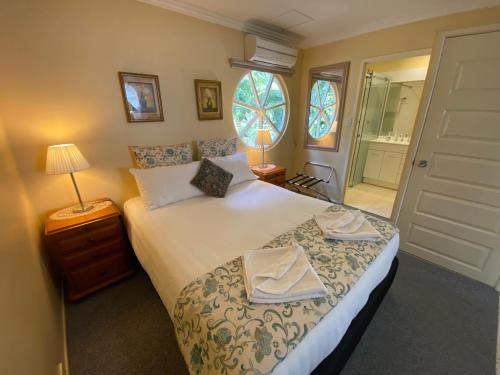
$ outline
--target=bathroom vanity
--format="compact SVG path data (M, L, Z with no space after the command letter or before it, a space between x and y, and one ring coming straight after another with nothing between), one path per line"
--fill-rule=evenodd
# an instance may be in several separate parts
M387 140L378 138L369 142L367 156L363 174L363 182L388 188L394 189L398 189L400 180L408 150L408 142L399 142L392 140Z

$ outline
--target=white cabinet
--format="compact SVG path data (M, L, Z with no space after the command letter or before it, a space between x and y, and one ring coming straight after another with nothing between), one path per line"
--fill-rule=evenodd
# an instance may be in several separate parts
M369 149L367 153L367 157L363 173L363 177L374 179L378 179L379 177L382 164L384 155L384 151L372 150Z
M403 156L403 154L395 152L384 152L381 170L380 169L379 179L382 181L392 183L396 183L396 179L399 169Z
M363 180L368 183L397 189L401 175L407 152L407 145L374 142L370 142L369 144L365 166L363 173Z

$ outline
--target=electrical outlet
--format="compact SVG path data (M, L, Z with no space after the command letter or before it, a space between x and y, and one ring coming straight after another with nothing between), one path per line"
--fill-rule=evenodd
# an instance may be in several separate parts
M56 369L57 367L57 375L66 375L66 372L64 366L62 362L60 362L59 364L58 362Z

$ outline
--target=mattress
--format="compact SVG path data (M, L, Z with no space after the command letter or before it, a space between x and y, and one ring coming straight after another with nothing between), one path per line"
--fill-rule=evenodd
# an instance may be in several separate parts
M137 257L150 277L168 312L172 317L177 298L184 287L194 279L239 256L246 250L259 248L281 234L294 228L327 208L331 203L297 194L276 186L259 181L249 181L231 187L224 199L203 196L179 202L151 211L145 208L140 197L132 198L125 203L125 215L129 237ZM387 245L350 291L275 369L273 374L308 374L337 346L353 319L365 304L371 292L385 277L398 250L400 236L396 235Z

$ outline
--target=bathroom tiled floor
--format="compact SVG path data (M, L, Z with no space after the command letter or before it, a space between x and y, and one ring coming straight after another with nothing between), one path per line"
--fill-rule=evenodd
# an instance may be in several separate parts
M368 184L362 183L347 189L344 199L344 204L369 212L385 217L389 218L391 215L392 208L398 191Z

